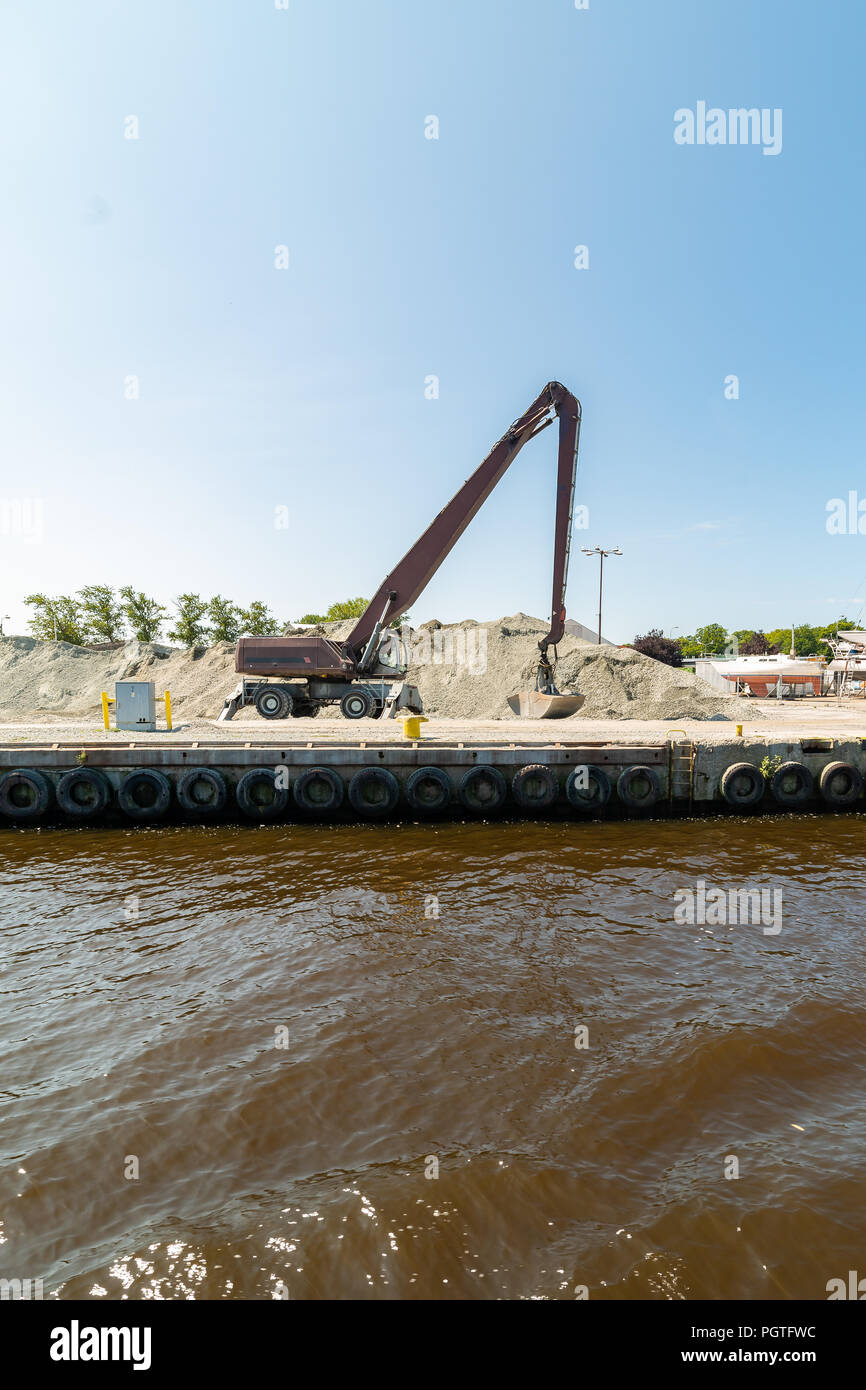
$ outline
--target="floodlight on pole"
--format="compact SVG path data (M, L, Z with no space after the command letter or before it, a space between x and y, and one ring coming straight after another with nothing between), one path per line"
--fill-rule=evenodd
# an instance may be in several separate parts
M582 552L588 556L598 555L600 560L599 600L598 621L598 644L601 645L602 639L602 601L603 569L604 559L611 555L622 556L623 552L618 546L610 550L597 546L591 549L581 546Z

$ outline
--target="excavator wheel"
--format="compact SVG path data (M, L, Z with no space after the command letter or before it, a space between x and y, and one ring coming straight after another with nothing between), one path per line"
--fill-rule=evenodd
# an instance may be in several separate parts
M363 689L358 689L347 692L340 701L340 710L345 718L355 720L370 717L373 710L374 702L369 693Z
M257 691L254 701L255 707L259 715L265 719L283 719L288 717L292 714L293 701L291 696L285 688L277 685L268 684L263 686Z

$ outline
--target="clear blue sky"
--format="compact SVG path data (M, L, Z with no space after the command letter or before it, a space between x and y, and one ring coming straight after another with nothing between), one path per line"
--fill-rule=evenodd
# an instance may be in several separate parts
M685 632L708 620L739 627L827 621L866 602L866 537L827 535L826 501L866 487L864 458L864 74L866 7L858 0L591 0L588 12L565 0L287 0L147 0L7 1L0 15L0 115L4 209L0 227L0 445L3 459L0 606L8 631L26 631L25 593L71 591L89 582L131 583L167 601L184 589L268 601L281 618L370 592L548 379L561 379L583 400L584 420L578 492L592 523L576 543L623 546L607 568L605 630L622 642L654 625ZM412 612L416 620L548 613L555 457L553 431L525 450ZM677 146L673 112L704 100L711 106L783 109L783 151L772 158L756 146ZM598 569L576 549L567 598L571 616L593 624ZM42 539L19 534L14 502L42 502ZM589 270L573 268L575 245L589 246ZM275 246L289 246L289 270L274 269ZM427 375L440 377L439 400L424 399ZM739 376L740 399L724 399L727 375ZM141 398L125 400L124 380L137 375ZM439 140L425 139L427 116L439 117ZM289 528L274 528L276 507L289 507ZM139 139L123 138L129 115L138 117Z

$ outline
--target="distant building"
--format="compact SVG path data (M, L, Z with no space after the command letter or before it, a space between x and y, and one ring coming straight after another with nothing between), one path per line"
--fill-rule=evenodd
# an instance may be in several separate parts
M572 619L567 619L565 623L565 632L581 641L590 643L597 644L598 640L598 630L589 628L582 624ZM602 635L602 645L607 645L611 646L618 645L611 642Z

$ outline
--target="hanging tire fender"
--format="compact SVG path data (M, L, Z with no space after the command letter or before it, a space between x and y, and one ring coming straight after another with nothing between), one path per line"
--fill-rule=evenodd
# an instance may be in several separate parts
M835 809L847 809L858 801L863 791L863 777L856 767L842 761L834 761L825 766L820 775L819 782L820 795L826 804Z
M609 800L612 792L612 784L605 770L595 765L588 765L584 767L575 767L570 773L566 783L566 796L569 803L574 809L585 812L594 812L603 808Z
M317 767L304 770L295 781L292 790L295 803L303 812L329 815L336 812L343 803L345 790L342 778L331 767Z
M88 819L104 812L111 801L112 789L107 777L100 771L94 768L78 767L64 773L57 782L56 796L59 809L66 815L77 820Z
M662 791L660 779L656 771L651 767L644 765L634 765L622 770L617 783L617 794L619 801L629 809L641 811L651 809L661 797Z
M121 784L118 794L118 806L131 819L138 821L146 821L160 819L167 811L171 801L171 784L162 772L156 769L148 768L134 771L128 774Z
M559 791L558 779L552 769L544 764L529 764L519 769L512 778L511 789L513 798L520 807L525 810L539 811L547 809L553 805L557 799Z
M811 772L804 764L794 761L787 761L781 765L771 778L770 785L771 794L778 805L785 807L801 807L811 800L814 790L814 780Z
M741 762L733 764L724 771L721 777L719 787L723 799L734 809L745 809L755 806L762 800L766 787L764 775L759 768L750 763Z
M33 821L44 815L51 805L53 790L50 781L37 769L20 768L7 771L0 779L0 814L11 819L26 821Z
M405 793L406 801L412 809L420 813L433 814L443 811L450 805L452 798L452 786L448 775L441 769L435 766L417 768L410 775L405 784Z
M458 793L461 804L468 810L477 813L486 814L498 811L506 801L507 793L507 786L504 776L498 768L489 764L482 764L469 769L461 780Z
M223 809L228 799L228 793L226 781L222 773L215 769L204 767L194 767L186 770L177 782L176 793L178 802L184 811L195 814L215 814Z
M350 782L348 792L350 804L357 813L366 817L375 818L385 817L395 809L399 801L400 793L400 785L396 777L388 769L380 767L365 767L355 773Z
M270 820L281 814L287 806L289 794L288 789L277 782L275 773L265 768L249 769L239 780L235 792L236 802L242 813L251 819Z

